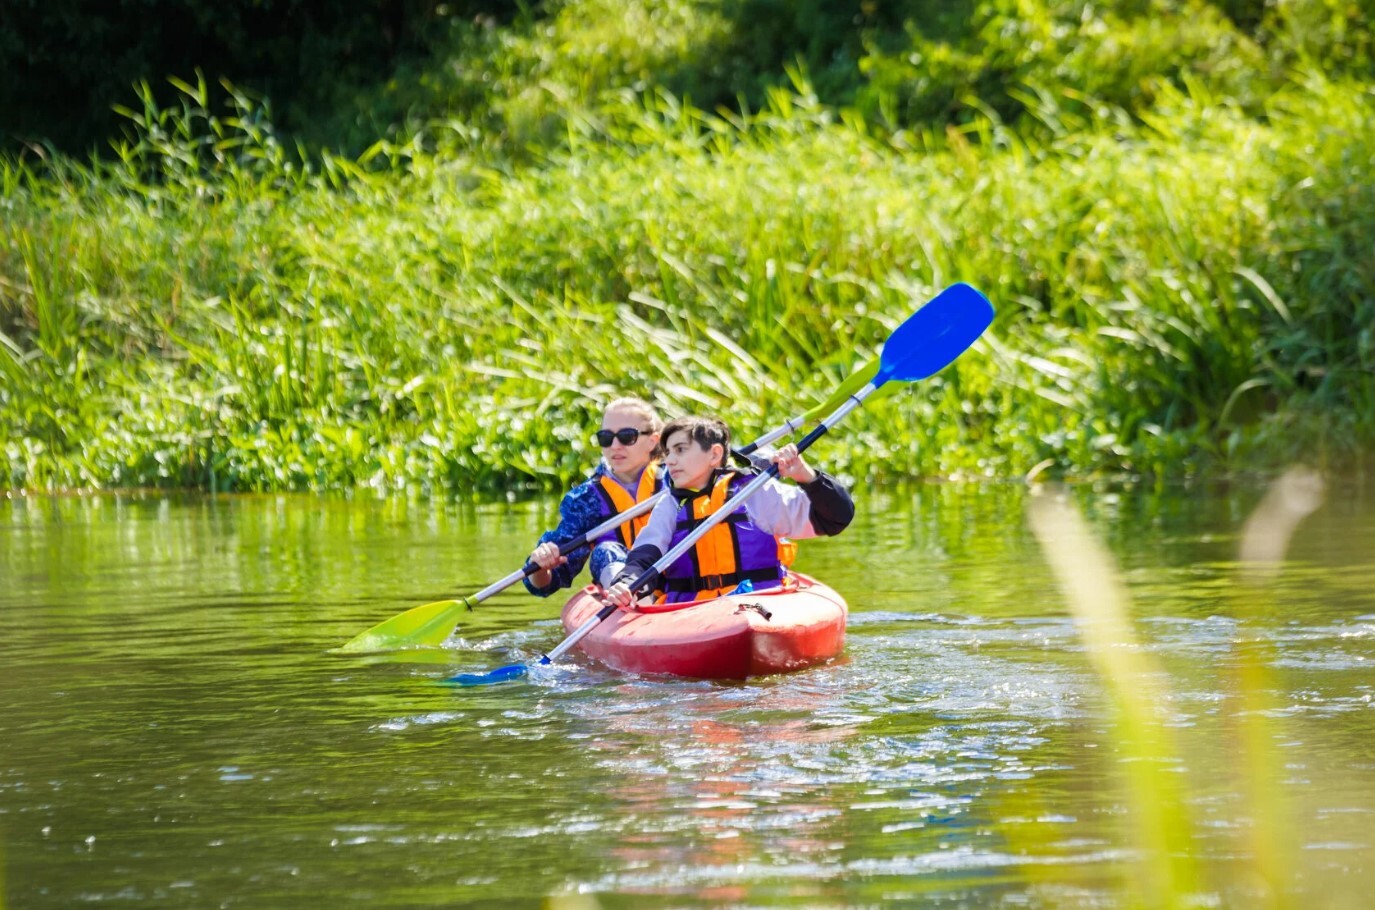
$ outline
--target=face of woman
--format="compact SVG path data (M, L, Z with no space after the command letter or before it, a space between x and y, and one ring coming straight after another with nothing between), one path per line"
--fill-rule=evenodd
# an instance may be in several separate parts
M633 482L649 462L651 455L658 443L659 434L645 432L650 425L648 419L633 411L612 409L604 413L600 429L614 433L628 429L638 430L639 436L633 443L627 444L619 439L612 439L609 446L602 446L603 458L613 473L626 482Z
M700 490L711 476L711 471L722 463L724 454L722 445L716 444L704 449L685 432L672 434L666 444L665 466L674 485L681 489Z

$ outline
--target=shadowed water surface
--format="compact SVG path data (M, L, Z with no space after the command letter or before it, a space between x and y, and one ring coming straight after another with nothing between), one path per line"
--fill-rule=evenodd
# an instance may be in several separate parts
M556 606L513 589L478 608L444 649L369 656L326 653L364 628L413 605L475 590L520 564L557 502L475 505L297 497L179 498L145 495L0 500L0 907L137 906L141 907L786 906L1098 907L1136 905L1145 850L1127 790L1135 757L1124 749L1110 703L1027 524L1024 487L948 485L867 494L854 527L839 539L805 544L798 564L844 593L853 608L845 659L811 671L736 684L626 677L578 658L506 685L454 691L434 684L445 676L532 658L561 639ZM1188 826L1168 833L1170 849L1198 859L1197 905L1363 906L1375 879L1375 503L1360 485L1334 483L1265 584L1244 583L1236 558L1240 531L1262 489L1075 490L1072 497L1120 565L1141 650L1153 659L1173 747L1153 757L1180 779Z

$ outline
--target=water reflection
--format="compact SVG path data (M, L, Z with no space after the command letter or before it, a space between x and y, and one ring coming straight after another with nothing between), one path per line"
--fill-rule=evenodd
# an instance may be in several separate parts
M0 501L0 852L9 907L67 907L80 902L153 906L538 906L552 894L614 906L1104 906L1132 901L1130 870L1141 860L1107 696L1024 518L1024 487L936 485L870 493L846 536L804 547L800 565L842 590L853 609L845 660L805 673L729 685L627 677L578 659L510 686L451 691L435 680L529 658L561 639L556 604L507 592L467 616L447 648L377 657L326 654L361 629L416 604L476 590L509 572L550 518L555 502L486 505L299 497L185 498L142 495ZM1271 578L1245 586L1240 536L1263 488L1074 489L1069 496L1119 568L1138 647L1168 682L1159 711L1179 746L1165 772L1180 779L1205 898L1227 906L1266 897L1243 873L1267 846L1253 836L1258 804L1246 777L1269 773L1285 800L1264 810L1288 820L1294 904L1357 905L1373 883L1375 659L1375 509L1357 486L1330 482L1326 504L1303 520ZM1259 728L1274 744L1271 770L1240 768L1243 742Z

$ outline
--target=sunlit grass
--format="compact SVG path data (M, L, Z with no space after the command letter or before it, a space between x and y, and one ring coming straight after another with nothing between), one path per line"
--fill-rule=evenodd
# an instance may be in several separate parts
M1056 474L1151 473L1161 476L1354 456L1371 439L1375 396L1375 274L1367 251L1373 216L1372 93L1305 73L1255 120L1222 101L1165 87L1142 122L1063 109L1053 93L1027 97L1058 130L1017 132L990 116L917 148L904 136L884 138L817 102L804 78L752 116L704 112L663 93L625 94L563 112L564 137L524 165L440 135L377 145L359 158L306 158L278 142L264 111L239 93L225 114L209 111L205 86L184 84L181 106L128 111L137 131L112 162L0 162L6 216L0 224L0 485L38 487L168 484L239 490L355 487L473 490L556 485L582 472L595 456L585 436L601 403L620 393L646 393L671 413L721 410L744 436L773 425L829 393L914 308L955 280L984 289L1000 312L992 333L948 371L882 403L816 454L819 462L859 476L1011 476L1047 460Z

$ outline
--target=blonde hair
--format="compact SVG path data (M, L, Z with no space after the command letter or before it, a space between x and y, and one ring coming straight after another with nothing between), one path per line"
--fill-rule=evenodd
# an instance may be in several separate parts
M635 397L623 397L612 400L603 408L603 415L613 410L622 410L631 412L644 419L646 423L645 430L650 433L659 433L664 425L656 410L648 401Z

